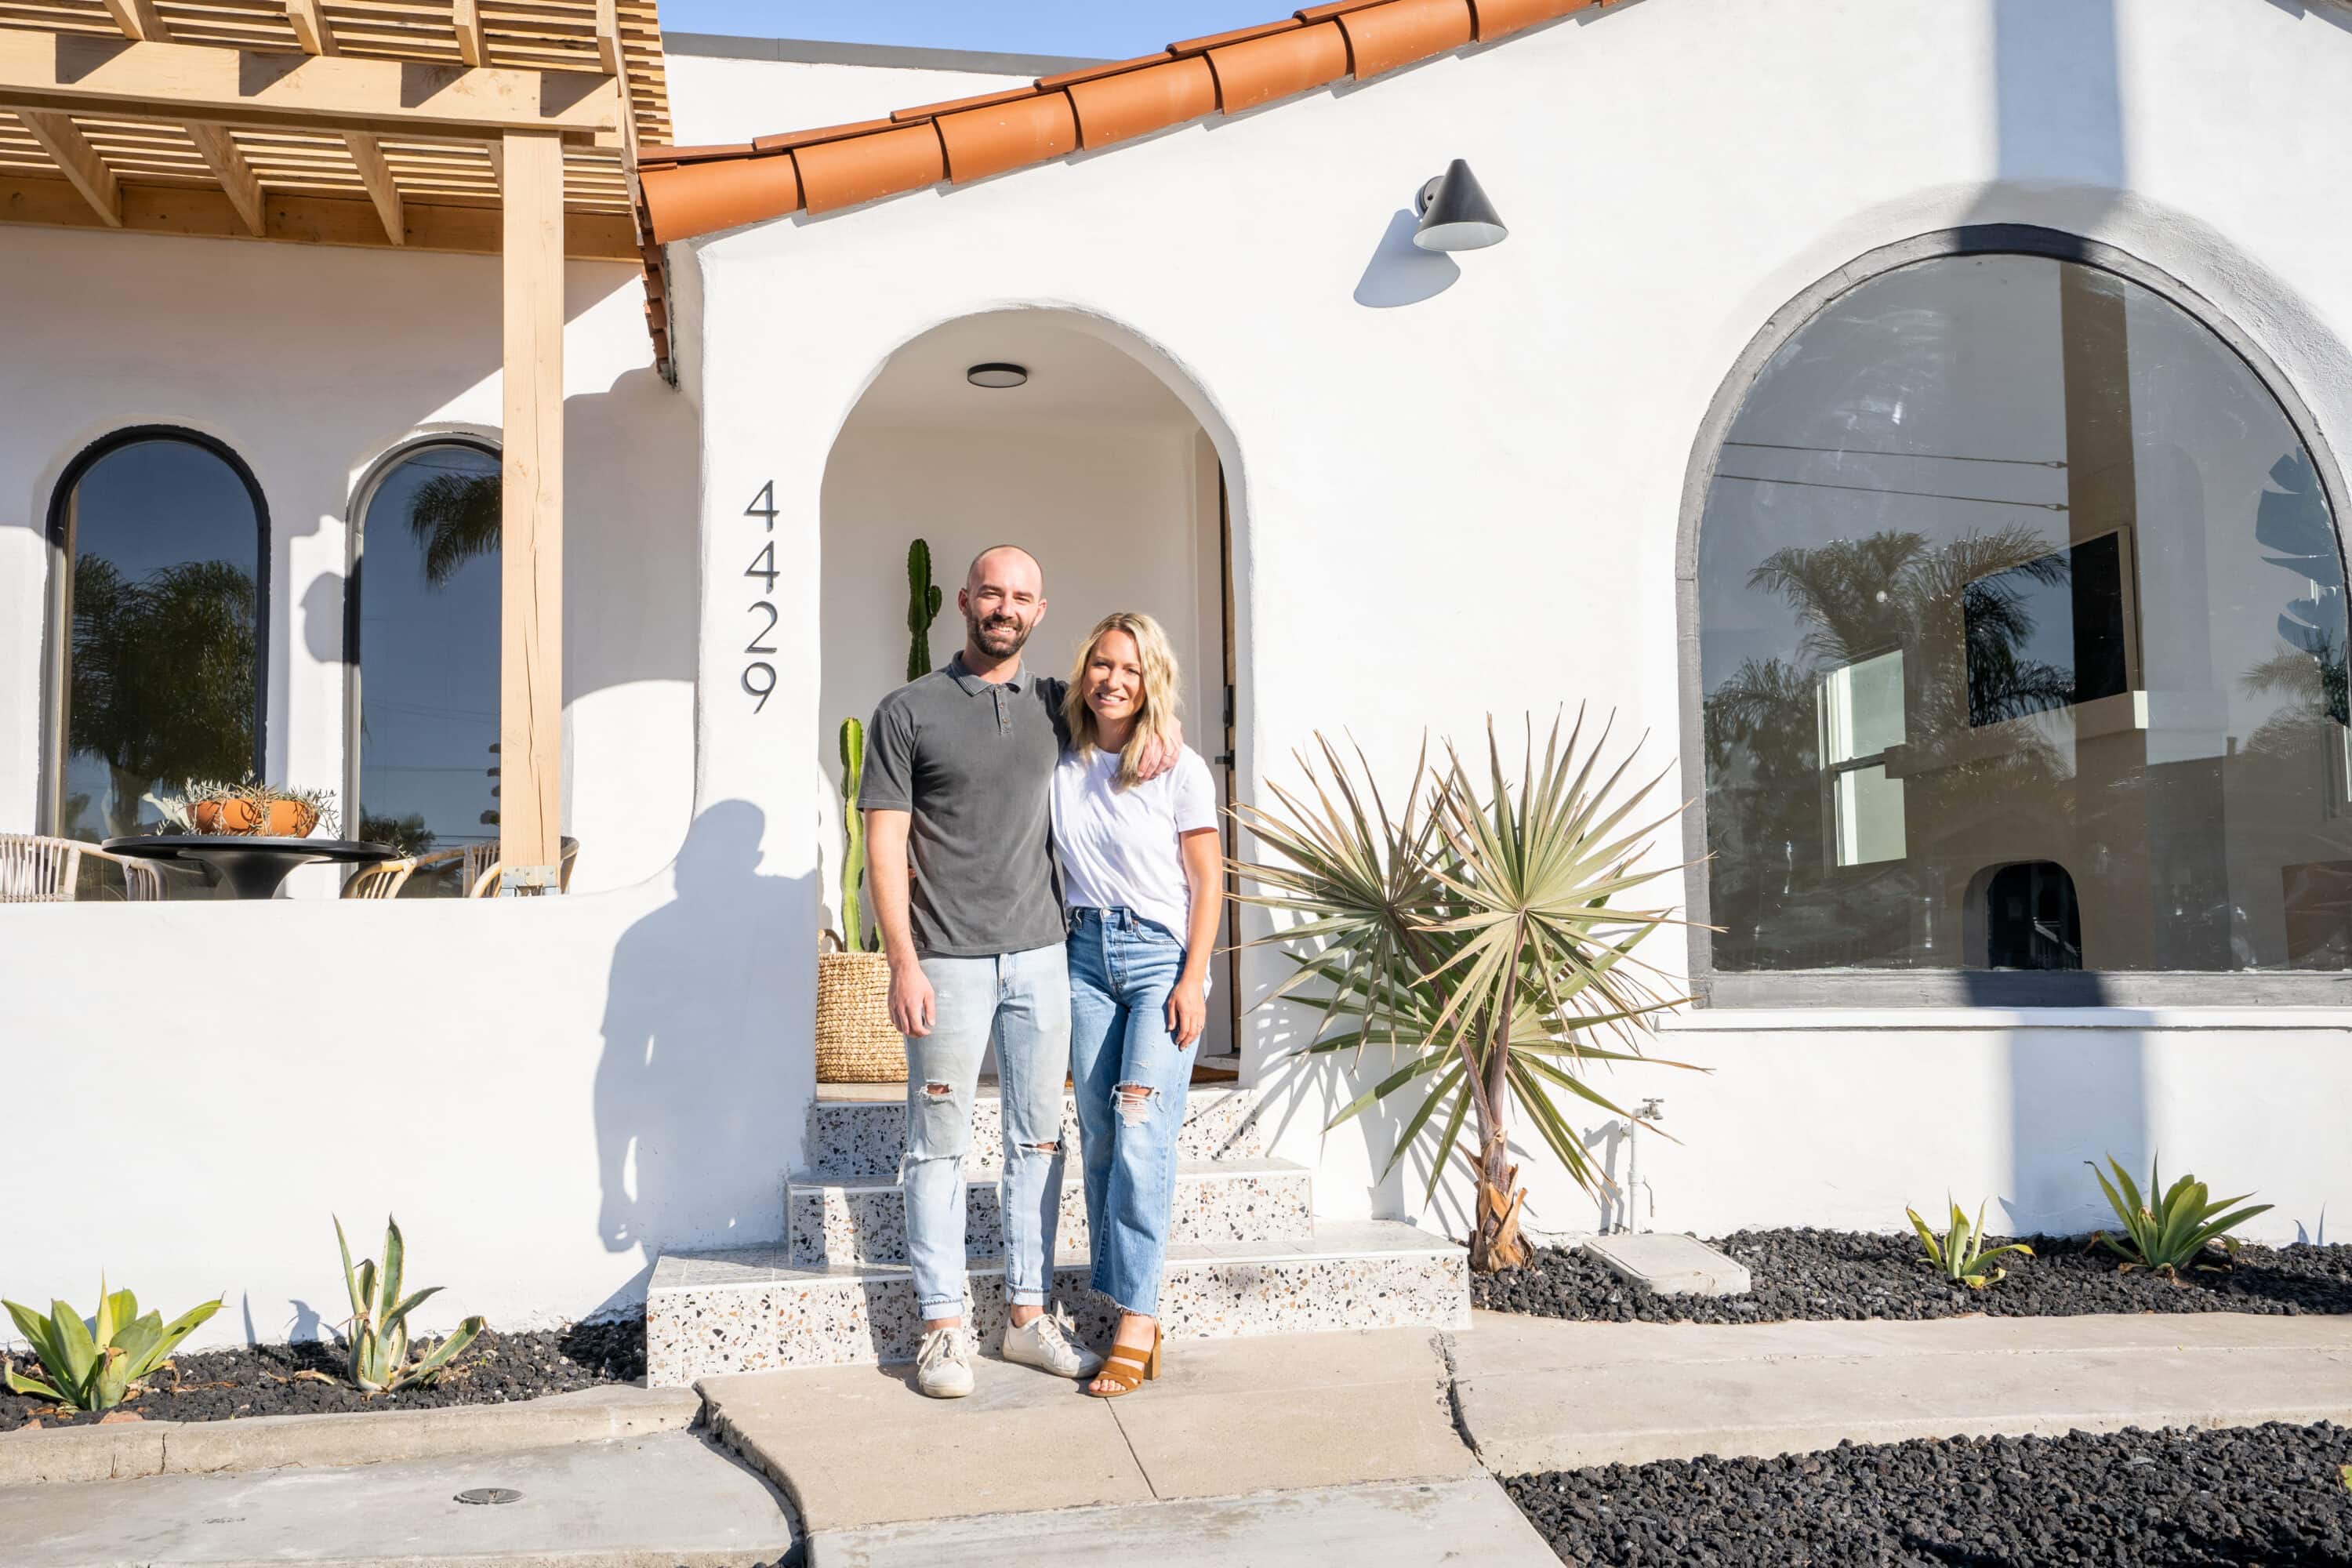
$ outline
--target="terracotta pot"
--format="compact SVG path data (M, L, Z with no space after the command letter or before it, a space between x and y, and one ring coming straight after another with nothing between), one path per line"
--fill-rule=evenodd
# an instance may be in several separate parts
M319 820L316 809L301 802L287 800L268 802L265 808L241 799L199 801L191 806L190 816L197 833L208 835L231 835L308 837Z

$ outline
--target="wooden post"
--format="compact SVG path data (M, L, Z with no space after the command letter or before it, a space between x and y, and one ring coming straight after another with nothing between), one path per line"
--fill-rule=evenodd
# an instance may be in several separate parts
M562 340L564 315L562 149L557 135L509 131L503 140L503 359L500 852L505 893L529 887L555 891L560 857L562 669Z

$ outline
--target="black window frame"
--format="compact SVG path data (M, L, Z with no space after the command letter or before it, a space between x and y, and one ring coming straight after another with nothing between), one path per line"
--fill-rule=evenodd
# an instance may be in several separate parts
M362 657L362 605L367 516L385 479L406 462L428 450L451 447L468 448L503 464L502 447L498 433L468 428L427 432L404 440L378 456L354 488L346 516L347 557L344 581L343 662L344 667L342 799L349 806L346 819L355 834L363 805L361 791L364 670Z
M62 834L68 735L74 571L73 499L79 483L98 462L128 447L147 442L172 441L196 447L222 461L245 487L256 521L254 776L267 779L269 745L270 663L274 647L272 573L274 532L266 496L251 467L225 440L198 429L168 424L148 424L117 428L83 447L65 467L52 490L44 526L50 563L50 586L45 601L45 665L42 706L42 751L37 812L41 833Z
M2013 1009L2116 1006L2352 1005L2352 971L2047 971L1844 968L1723 972L1713 966L1697 560L1705 510L1730 429L1771 358L1843 294L1886 273L1924 261L1971 255L2004 254L2045 258L2103 270L2159 296L2209 331L2238 358L2279 406L2314 465L2343 557L2345 529L2352 524L2345 477L2307 406L2276 364L2227 314L2176 278L2115 246L2038 226L1998 224L1940 229L1873 249L1819 280L1774 312L1739 355L1719 385L1695 438L1685 476L1676 549L1675 580L1681 771L1689 808L1682 815L1690 993L1696 1005L1711 1008L1827 1008L1986 1007Z

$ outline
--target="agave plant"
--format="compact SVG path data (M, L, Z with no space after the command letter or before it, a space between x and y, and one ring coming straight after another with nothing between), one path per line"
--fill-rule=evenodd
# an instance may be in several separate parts
M14 1301L2 1303L33 1349L47 1381L20 1375L10 1366L2 1374L10 1392L45 1397L86 1411L110 1410L143 1387L143 1381L165 1365L172 1352L194 1330L222 1308L223 1299L201 1304L166 1325L157 1311L141 1315L133 1291L107 1292L102 1277L99 1308L89 1324L64 1300L54 1300L47 1319Z
M2113 1184L2088 1161L2125 1233L2123 1244L2105 1231L2095 1233L2093 1239L2124 1259L2122 1270L2142 1268L2177 1279L2181 1267L2210 1267L2200 1262L2209 1244L2219 1243L2233 1253L2238 1244L2225 1233L2275 1205L2262 1203L2226 1214L2222 1213L2252 1194L2210 1202L2208 1187L2186 1173L2168 1189L2161 1186L2158 1164L2153 1158L2147 1192L2154 1203L2144 1201L2141 1191L2111 1154L2107 1160L2116 1178Z
M2006 1268L1991 1261L2011 1251L2030 1258L2033 1254L2030 1245L2013 1242L1993 1248L1983 1248L1985 1205L1981 1204L1973 1226L1956 1202L1951 1202L1948 1226L1940 1239L1915 1210L1906 1208L1906 1213L1926 1250L1926 1260L1949 1279L1979 1290L2006 1277Z
M414 1309L442 1289L431 1286L403 1299L400 1295L405 1247L397 1224L388 1216L381 1270L373 1260L363 1260L355 1270L339 1217L334 1221L352 1311L349 1331L349 1376L363 1393L393 1392L434 1382L484 1329L484 1320L478 1316L467 1318L433 1351L411 1362L406 1320Z
M1483 790L1449 743L1444 767L1432 767L1425 745L1393 816L1359 750L1352 764L1320 733L1321 767L1303 757L1307 791L1268 785L1277 809L1238 808L1243 823L1274 858L1232 864L1241 878L1261 889L1243 900L1297 917L1288 927L1255 942L1284 944L1299 967L1271 996L1291 995L1326 1016L1302 1055L1392 1047L1404 1060L1332 1119L1333 1128L1412 1087L1425 1091L1401 1131L1390 1168L1433 1126L1428 1194L1457 1158L1474 1173L1477 1193L1471 1266L1486 1272L1525 1261L1518 1231L1523 1194L1509 1151L1516 1109L1575 1181L1595 1194L1608 1184L1554 1099L1555 1090L1634 1122L1587 1080L1592 1065L1635 1060L1651 1016L1684 1000L1654 989L1632 954L1639 941L1671 918L1667 910L1622 908L1613 900L1677 867L1644 865L1649 836L1682 808L1631 829L1624 826L1659 778L1618 795L1633 755L1595 783L1608 731L1585 747L1582 710L1563 745L1557 720L1538 757L1530 723L1522 769L1510 779L1490 721L1488 778ZM1475 1115L1475 1153L1462 1149L1461 1135Z

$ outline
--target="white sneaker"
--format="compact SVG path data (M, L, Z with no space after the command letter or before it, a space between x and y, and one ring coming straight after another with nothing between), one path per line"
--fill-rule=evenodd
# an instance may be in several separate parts
M960 1398L973 1392L974 1377L961 1326L929 1331L923 1335L918 1357L918 1385L922 1393L934 1398Z
M1076 1379L1089 1377L1100 1370L1104 1361L1076 1342L1075 1325L1065 1306L1057 1304L1025 1325L1015 1327L1008 1321L1003 1343L1003 1359L1042 1369L1060 1376Z

